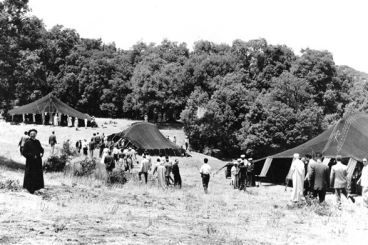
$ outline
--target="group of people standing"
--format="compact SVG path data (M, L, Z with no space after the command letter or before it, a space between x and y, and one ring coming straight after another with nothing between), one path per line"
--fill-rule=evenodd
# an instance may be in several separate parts
M234 161L230 171L231 171L231 183L229 184L233 185L234 189L237 189L245 191L247 187L251 186L255 186L254 166L253 159L251 158L246 159L245 155L243 153L238 159Z
M153 167L152 176L156 174L158 185L159 186L163 188L168 188L166 187L172 186L180 188L182 187L182 181L179 168L179 163L178 159L175 159L173 163L168 156L162 157L164 156L162 156L158 158L157 157L155 166Z
M298 202L305 198L318 198L320 203L324 202L327 190L330 187L334 189L337 204L341 208L341 195L343 195L354 203L355 199L347 191L348 179L347 166L342 163L342 156L338 155L335 159L335 163L330 170L329 166L322 161L322 153L317 153L314 159L310 154L307 154L301 159L299 153L294 153L293 160L290 171L290 175L293 183L293 188L291 198L291 202ZM368 174L367 159L363 158L363 163L364 165L361 178L357 181L363 186L363 202L368 208Z

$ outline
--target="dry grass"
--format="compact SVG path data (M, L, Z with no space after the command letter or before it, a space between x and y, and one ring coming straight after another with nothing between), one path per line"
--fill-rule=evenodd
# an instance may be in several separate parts
M179 158L183 184L182 190L171 188L164 190L158 188L152 175L148 186L138 182L135 172L127 185L107 187L103 180L96 180L95 178L77 177L62 173L45 173L46 188L36 196L23 191L0 190L0 244L172 244L342 244L365 244L364 236L368 230L368 211L359 205L350 204L347 200L343 200L342 211L335 208L333 195L327 195L327 206L311 205L287 206L290 193L281 186L263 185L259 187L250 188L245 192L240 192L231 188L222 171L210 179L209 195L204 195L198 170L204 155L193 153L191 158ZM22 183L23 171L0 167L0 181L13 180ZM211 157L210 164L216 169L224 163Z

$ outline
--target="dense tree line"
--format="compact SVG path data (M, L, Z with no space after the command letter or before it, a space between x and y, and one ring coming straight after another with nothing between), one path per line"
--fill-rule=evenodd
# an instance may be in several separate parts
M295 55L291 49L283 45L270 45L263 39L246 41L236 40L230 45L218 44L208 41L197 41L191 52L185 43L178 43L165 40L159 44L138 43L128 50L119 49L113 44L104 44L100 39L82 39L76 31L59 25L47 30L39 18L29 15L28 0L4 0L0 5L0 96L1 108L5 111L16 105L23 105L41 97L52 91L65 102L77 109L90 115L110 117L142 118L146 113L152 121L162 120L173 121L181 118L184 123L184 129L194 149L202 151L208 149L220 149L226 155L242 152L259 157L299 144L318 134L346 113L368 110L368 101L365 96L368 89L366 75L357 73L352 68L336 66L330 52L309 49L303 50L300 56Z

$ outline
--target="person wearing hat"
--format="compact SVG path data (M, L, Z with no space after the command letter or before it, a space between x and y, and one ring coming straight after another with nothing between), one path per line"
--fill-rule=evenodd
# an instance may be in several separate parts
M28 131L29 139L25 143L23 149L23 155L26 159L25 173L24 176L23 188L27 189L31 194L40 189L44 188L44 183L42 167L42 158L45 150L42 147L38 139L36 139L37 131L38 130L32 129Z

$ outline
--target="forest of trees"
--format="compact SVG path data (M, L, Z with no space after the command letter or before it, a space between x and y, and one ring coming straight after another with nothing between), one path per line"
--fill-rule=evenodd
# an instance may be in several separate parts
M27 0L4 0L0 4L0 107L5 112L14 106L26 104L52 92L63 101L80 111L99 117L142 119L146 113L151 121L163 120L172 121L181 119L192 146L195 150L220 149L224 155L245 153L258 158L300 144L321 132L344 115L351 112L368 110L368 101L366 97L368 90L367 74L356 72L350 67L336 65L330 52L308 49L302 50L300 57L285 45L269 45L265 39L244 41L235 39L231 45L214 43L209 41L199 41L194 44L193 50L189 50L186 44L165 40L158 44L137 43L129 50L118 49L114 44L105 44L99 39L84 39L74 30L58 25L48 30L40 19L30 14Z

